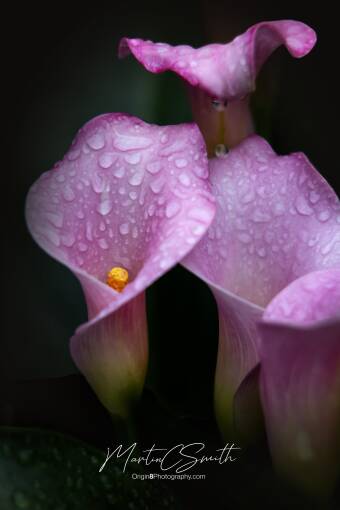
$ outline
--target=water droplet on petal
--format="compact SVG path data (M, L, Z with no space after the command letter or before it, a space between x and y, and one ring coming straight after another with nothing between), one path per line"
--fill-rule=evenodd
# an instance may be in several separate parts
M105 154L101 154L99 158L99 164L103 169L107 169L108 168L113 164L116 159L116 155L115 154L107 153L103 153Z
M178 176L178 180L179 180L181 184L187 187L189 187L191 183L191 180L188 174L184 172Z
M70 150L67 155L67 159L70 161L73 161L77 159L78 158L80 154L80 150L78 149L72 149L74 150Z
M102 215L104 216L110 213L112 209L112 203L110 198L106 197L104 197L100 202L97 207L97 211Z
M295 205L296 209L300 214L305 215L309 215L313 214L313 210L308 204L304 197L301 195L300 195L296 198Z
M63 196L66 201L70 202L74 200L75 196L75 195L71 187L70 186L66 186L63 191Z
M128 223L124 223L120 225L119 230L122 235L127 235L129 232L130 228Z
M148 163L146 166L147 171L151 173L151 174L155 174L159 172L161 169L161 163L158 161L155 161Z
M320 196L316 191L312 190L309 194L309 199L312 204L316 204L320 198Z
M225 109L227 105L227 101L222 100L215 98L214 97L211 101L211 104L214 110L218 112L223 112Z
M105 250L108 249L109 246L106 240L107 239L101 238L100 238L98 242L98 243L101 248Z
M133 191L129 192L129 197L133 200L135 200L136 199L138 195L136 191Z
M160 176L160 177L154 180L150 183L150 187L153 192L157 194L158 193L161 191L165 183L163 176Z
M217 144L215 148L215 153L216 157L221 157L227 154L228 152L228 151L227 147L223 144Z
M194 208L189 211L188 216L189 218L206 223L210 222L211 218L211 212L205 209L195 208Z
M171 218L173 217L180 211L181 207L180 203L178 201L172 200L174 201L171 201L167 204L165 212L167 218Z
M88 249L88 245L82 242L79 242L78 245L77 245L80 252L86 252Z
M65 177L64 174L63 174L59 171L56 177L56 180L61 183L65 181Z
M116 133L117 136L114 137L113 143L116 148L121 151L127 151L136 149L142 149L146 148L150 146L153 141L149 138L138 136L131 136L123 135Z
M98 133L91 136L91 137L87 139L87 143L91 148L95 150L99 150L104 147L105 144L105 140L103 135Z
M134 165L139 163L141 159L141 157L140 153L137 152L137 153L126 154L124 158L127 163Z
M63 245L67 247L71 247L73 246L75 242L75 238L73 234L71 233L66 233L61 237L61 241Z
M118 178L122 178L124 176L125 172L125 168L121 166L122 167L115 168L113 172L113 175Z
M321 222L325 222L330 218L331 214L331 212L329 210L325 210L318 213L317 217Z
M184 158L180 158L175 160L175 164L177 168L184 168L188 163L186 159Z
M144 176L144 171L141 169L139 169L130 177L129 182L132 186L138 186L142 183Z

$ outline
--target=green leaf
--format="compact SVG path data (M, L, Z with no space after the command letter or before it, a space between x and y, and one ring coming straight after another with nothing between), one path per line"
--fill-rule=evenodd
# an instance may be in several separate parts
M110 461L100 474L99 469L106 457L104 453L82 442L55 432L20 428L0 428L0 510L112 510L158 510L178 508L165 485L155 480L132 480L130 471L123 473L122 468ZM134 472L138 472L138 468L134 468Z

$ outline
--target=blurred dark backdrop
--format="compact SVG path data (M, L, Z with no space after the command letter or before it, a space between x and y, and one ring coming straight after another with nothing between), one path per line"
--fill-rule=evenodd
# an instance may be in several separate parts
M330 3L227 1L209 1L183 2L166 0L159 2L93 2L89 5L52 3L17 5L2 12L2 80L6 87L2 97L4 139L2 175L3 230L5 234L2 288L4 323L1 339L1 376L18 380L65 375L75 372L68 350L68 341L75 328L87 317L80 287L71 273L43 253L30 238L24 222L24 199L30 186L42 172L47 170L63 155L78 129L89 119L103 112L118 111L128 112L149 122L168 124L192 120L181 81L171 74L150 75L133 58L117 60L117 47L120 37L127 35L178 44L183 43L198 46L212 42L226 42L257 21L288 18L304 21L318 32L319 42L310 55L300 61L292 59L284 49L277 51L262 71L253 104L259 131L268 138L278 152L304 151L327 180L339 191L338 136L338 16ZM217 342L217 319L214 301L205 286L182 269L176 268L154 285L148 293L151 336L151 356L149 380L156 385L165 399L188 413L211 411L212 388ZM19 416L18 422L34 424L34 415L53 413L51 420L37 416L36 424L57 422L57 427L67 429L62 423L78 412L82 415L87 401L90 409L97 408L78 381L75 385L63 383L58 394L46 381L43 395L35 388L32 395L26 382L21 388L2 385L7 391L5 416ZM54 413L48 407L49 394L53 399Z

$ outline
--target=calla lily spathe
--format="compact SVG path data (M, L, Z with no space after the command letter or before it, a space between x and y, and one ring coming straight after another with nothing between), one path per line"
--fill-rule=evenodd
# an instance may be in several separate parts
M27 197L26 214L27 223L32 236L45 251L69 268L79 280L84 291L88 309L89 321L79 327L71 341L71 351L74 361L93 387L103 404L114 414L127 417L132 401L141 393L147 365L147 324L145 310L144 291L153 282L183 258L204 234L213 217L215 208L208 180L208 166L204 142L196 125L163 126L149 125L138 119L124 114L104 114L90 121L80 130L65 157L33 185ZM129 282L121 294L106 284L107 273L115 266L129 270Z
M266 309L259 327L261 340L260 349L261 366L260 379L261 394L268 439L274 461L278 468L286 477L298 482L310 490L321 491L332 489L339 473L340 438L339 434L340 426L340 263L337 268L311 272L295 280L281 291L270 303ZM340 245L339 235L331 243Z
M316 41L316 33L302 22L288 20L264 22L256 24L227 44L210 44L196 49L186 45L175 46L138 39L122 38L119 49L119 54L122 58L130 53L150 72L159 73L170 70L181 77L188 86L194 118L205 138L209 154L214 155L216 144L223 144L230 148L236 145L254 131L253 124L248 104L249 94L255 90L256 76L267 59L279 46L284 45L293 57L301 58L310 52Z
M293 435L311 435L311 443L316 444L310 471L327 480L327 475L334 466L334 457L328 455L330 443L334 446L337 414L339 408L340 302L340 203L335 193L302 153L278 157L268 144L259 136L252 136L230 151L228 155L210 161L210 179L217 206L216 216L206 235L183 262L184 266L206 282L214 294L218 306L220 335L215 384L215 407L220 429L227 438L234 426L234 396L246 377L257 364L261 363L262 402L274 458L293 476L288 458L298 457L298 452L288 440ZM332 321L332 326L310 327L309 318L315 320L327 318ZM304 359L303 368L298 377L300 394L294 382L294 358L297 365ZM317 432L315 414L323 417L323 432ZM286 318L290 324L268 324L274 319L280 323ZM325 279L319 273L327 270Z

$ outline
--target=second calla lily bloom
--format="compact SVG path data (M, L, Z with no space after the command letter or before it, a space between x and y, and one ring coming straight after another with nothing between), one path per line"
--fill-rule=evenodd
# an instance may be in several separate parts
M220 336L215 386L215 401L217 417L222 433L227 434L233 426L233 402L235 393L247 374L255 367L259 360L260 336L256 326L269 302L284 288L299 277L314 271L330 268L340 268L340 203L334 192L303 154L299 153L286 156L277 156L267 142L258 136L251 136L224 156L210 161L210 180L217 204L216 216L206 235L184 261L184 266L209 284L218 304Z
M340 263L337 269L328 269L309 273L294 281L280 292L271 302L266 309L259 327L261 340L260 351L261 364L260 379L262 402L268 439L273 459L277 467L285 476L315 492L332 490L340 469L339 457L340 451ZM331 240L331 245L340 245L340 233ZM330 254L330 245L326 245L322 249Z
M252 120L248 105L249 94L255 90L256 76L267 59L279 46L284 45L293 57L300 58L309 53L316 41L316 34L312 29L303 23L291 20L280 20L259 23L251 27L245 32L227 44L210 44L196 49L187 45L171 46L167 44L137 39L123 38L120 44L119 55L123 57L130 53L150 72L159 73L170 70L180 76L188 84L194 119L199 126L205 138L209 155L214 155L216 148L220 150L224 145L229 148L236 145L254 131Z
M52 256L65 265L77 276L83 288L88 308L89 322L79 327L71 341L71 352L74 360L110 412L123 417L128 415L131 404L142 390L147 364L147 324L145 311L144 290L185 256L202 237L213 219L215 207L208 180L208 165L203 138L195 125L163 126L149 125L136 118L121 114L104 114L92 120L81 129L65 157L32 186L27 199L26 216L29 229L37 243Z

